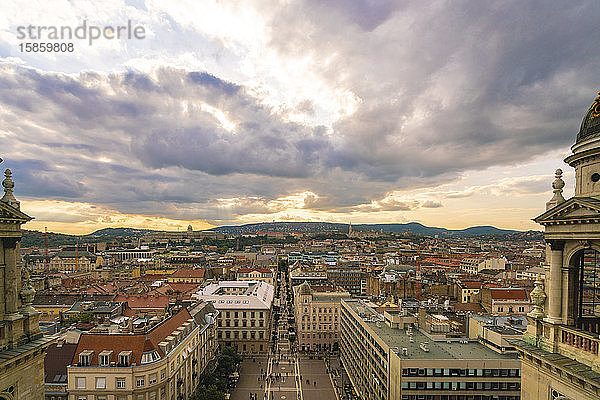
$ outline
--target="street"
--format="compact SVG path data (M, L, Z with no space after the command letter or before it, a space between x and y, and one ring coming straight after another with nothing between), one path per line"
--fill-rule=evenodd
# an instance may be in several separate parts
M240 378L230 399L237 400L336 400L336 395L324 360L298 354L289 339L288 314L292 312L288 305L288 283L285 276L279 272L279 297L281 306L279 319L273 325L274 340L267 356L251 357L247 356L241 364Z

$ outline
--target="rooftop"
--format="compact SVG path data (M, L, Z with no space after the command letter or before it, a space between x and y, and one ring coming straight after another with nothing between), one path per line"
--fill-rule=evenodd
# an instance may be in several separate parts
M446 341L434 341L422 333L417 329L412 329L414 342L410 343L410 338L406 330L394 329L386 325L383 321L383 317L366 305L361 300L351 299L347 299L342 301L348 306L357 314L362 317L363 322L370 327L381 340L390 348L399 348L398 356L402 359L453 359L470 360L493 359L517 359L516 354L499 354L488 348L476 342L463 342L453 341L449 343ZM428 342L429 352L423 351L420 346L422 342ZM402 348L407 348L408 352L408 356L402 356Z

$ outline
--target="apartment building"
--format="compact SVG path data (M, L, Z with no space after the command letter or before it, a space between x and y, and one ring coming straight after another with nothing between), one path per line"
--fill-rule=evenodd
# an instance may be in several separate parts
M462 271L472 274L479 274L483 270L504 270L506 265L507 259L504 257L475 257L471 258L465 258L461 261L460 266Z
M233 346L239 353L250 354L264 353L268 351L270 337L271 315L274 293L274 286L261 281L221 281L208 283L191 297L212 303L219 312L217 320L217 337L219 346Z
M479 343L466 340L456 341L433 341L410 323L394 320L394 315L390 313L380 315L361 300L343 299L341 305L341 363L355 391L362 400L396 400L445 399L464 400L471 399L490 400L495 399L520 400L520 362L515 354L499 354Z
M485 309L494 314L507 315L525 315L532 310L532 304L526 289L520 288L483 288L480 292L481 303Z
M461 303L470 303L479 292L482 286L482 282L478 281L464 281L458 283L459 296L458 296Z
M365 295L367 286L366 282L367 278L367 274L362 272L360 264L356 263L342 262L340 261L334 265L327 267L327 275L328 283L332 285L341 287L346 290L351 294L356 296Z
M141 334L103 334L83 333L79 339L72 364L67 367L69 400L178 400L187 398L197 385L199 376L215 356L217 345L215 338L216 320L219 312L209 303L199 303L189 309L184 308L174 315Z
M342 299L350 298L350 294L346 290L329 285L311 285L306 282L293 288L295 300L294 311L297 328L297 337L298 349L302 351L338 351L340 337L340 304Z
M205 269L179 269L173 273L167 276L167 283L191 283L200 284L204 282L206 278L206 273Z
M239 268L236 273L236 277L238 281L262 281L271 285L274 285L275 274L273 270L269 268Z
M102 257L94 254L86 250L72 250L62 250L50 259L49 266L51 270L66 272L88 272L94 270L102 265Z

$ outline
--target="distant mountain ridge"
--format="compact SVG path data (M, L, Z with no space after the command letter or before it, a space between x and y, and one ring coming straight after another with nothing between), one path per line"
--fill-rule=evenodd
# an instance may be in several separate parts
M416 222L401 224L362 224L352 225L353 231L382 231L388 233L398 233L409 232L413 234L424 236L432 236L436 235L448 237L457 236L501 235L518 233L521 231L501 229L491 226L478 226L457 230L435 227L429 227ZM349 224L321 222L271 222L269 223L262 223L248 224L237 226L223 226L213 228L209 230L229 234L248 234L260 232L290 232L309 233L328 232L347 233L349 228Z
M501 229L491 226L476 226L458 230L454 230L437 227L429 227L416 222L401 224L362 224L352 225L353 231L373 231L391 233L402 233L407 232L421 236L460 237L468 237L492 235L510 235L541 237L541 232L535 231L524 232L520 231ZM284 233L347 233L350 224L322 222L266 222L241 225L221 226L207 230L232 235L279 232ZM72 235L48 232L48 246L72 245L77 243L106 241L121 237L139 237L152 232L166 232L153 230L121 227L122 228L104 228L85 235ZM22 246L25 247L39 245L44 242L44 232L24 230Z

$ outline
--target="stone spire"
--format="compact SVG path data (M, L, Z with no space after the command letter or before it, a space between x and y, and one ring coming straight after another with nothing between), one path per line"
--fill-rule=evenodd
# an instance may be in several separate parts
M563 173L561 169L557 169L555 172L555 179L552 184L553 192L554 194L551 200L546 203L546 211L566 201L562 194L563 189L566 183L562 179L562 173Z
M4 202L17 209L20 209L20 203L16 199L13 194L14 185L14 181L12 179L12 173L10 169L5 169L5 178L2 182L2 186L4 187L5 194L0 200Z

